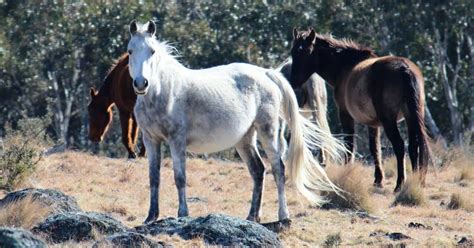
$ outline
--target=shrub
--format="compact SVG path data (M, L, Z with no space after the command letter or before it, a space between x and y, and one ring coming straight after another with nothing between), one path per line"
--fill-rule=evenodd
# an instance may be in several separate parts
M364 181L366 177L362 167L357 165L351 165L337 168L335 167L328 170L329 177L334 184L344 191L339 194L332 192L323 192L323 195L330 201L323 207L355 210L359 210L369 212L373 211L373 206L368 190L368 185Z
M395 205L416 206L422 206L427 204L427 200L422 187L419 179L417 175L411 175L402 186L400 192L396 195L395 200L393 204Z
M11 190L19 183L21 182L34 171L36 166L42 158L42 152L43 147L47 142L46 134L45 133L46 127L49 123L49 118L45 117L43 118L32 118L20 120L18 123L17 128L13 129L8 125L5 126L6 135L0 142L0 189Z

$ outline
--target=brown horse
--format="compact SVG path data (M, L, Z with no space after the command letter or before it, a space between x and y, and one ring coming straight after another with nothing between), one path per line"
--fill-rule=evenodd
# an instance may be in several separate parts
M338 107L340 119L345 135L345 143L350 153L346 156L346 162L353 161L355 148L354 143L354 121L369 126L369 146L375 161L375 186L382 187L383 173L381 166L380 125L384 127L387 137L391 142L397 159L398 175L395 191L399 190L405 179L404 142L398 130L397 123L405 117L408 129L409 143L408 149L413 171L419 171L422 184L424 182L430 155L424 123L424 80L420 69L412 62L406 58L393 56L377 57L373 51L348 40L337 40L327 35L318 34L312 29L308 31L299 31L295 29L293 33L294 37L291 51L293 62L291 77L292 86L297 87L304 83L310 75L316 72L334 88L335 101Z
M128 69L128 54L123 54L109 71L98 93L92 87L90 91L91 101L88 106L89 120L89 138L91 141L98 142L102 141L104 135L107 131L112 119L112 108L114 104L118 108L122 131L122 141L128 152L128 158L136 158L136 154L134 148L136 144L138 133L138 128L133 111L135 104L137 98L132 86L132 81ZM145 156L145 147L141 145L140 156Z

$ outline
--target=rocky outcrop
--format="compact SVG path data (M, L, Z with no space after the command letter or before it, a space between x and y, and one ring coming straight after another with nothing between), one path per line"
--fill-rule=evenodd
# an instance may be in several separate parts
M0 247L46 247L45 243L38 237L44 238L48 243L60 243L68 241L80 242L101 239L95 243L93 247L169 247L169 245L149 239L145 235L152 235L165 234L172 235L177 234L182 238L188 240L201 237L207 244L223 246L248 246L281 247L282 245L276 234L268 229L273 229L277 232L289 228L290 222L274 223L268 223L267 228L260 224L220 214L211 214L207 216L194 218L190 217L174 218L169 218L157 221L150 224L137 227L132 230L108 215L99 213L82 211L74 198L52 189L25 189L10 193L4 198L0 200L0 208L29 197L33 200L52 208L51 214L31 229L32 233L18 229L1 229L0 238ZM199 202L206 200L195 197L190 201Z
M163 242L157 242L150 239L145 236L145 235L133 232L122 232L124 233L119 233L111 235L97 242L93 246L93 248L107 247L142 248L152 248L171 247L173 246L167 245Z
M103 235L108 235L121 232L124 232L128 230L122 223L105 214L90 212L72 212L70 213L62 213L50 216L45 220L37 225L31 230L35 233L41 234L47 237L52 243L58 243L70 240L81 241L94 239L97 232Z
M8 193L4 198L0 200L0 208L12 203L22 200L28 197L37 202L40 202L46 206L51 207L54 213L71 212L82 211L76 201L73 197L65 195L65 194L59 191L51 189L41 189L30 188Z
M40 239L36 237L28 231L20 229L10 228L0 228L0 247L20 248L26 247L43 248L47 247L45 243Z
M207 244L223 246L234 246L281 247L282 245L276 234L263 226L257 223L241 219L220 214L211 214L207 216L195 218L190 217L174 218L169 218L157 221L147 225L136 227L136 231L141 233L154 235L163 234L171 235L176 234L187 240L199 237L204 239Z

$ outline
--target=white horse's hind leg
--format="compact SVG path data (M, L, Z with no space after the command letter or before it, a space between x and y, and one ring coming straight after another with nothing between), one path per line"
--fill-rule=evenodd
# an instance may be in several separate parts
M261 207L263 195L264 182L265 170L264 165L258 151L256 141L256 133L254 129L251 129L242 139L236 146L237 151L242 159L247 165L252 178L254 183L251 207L247 219L251 221L260 222L261 211Z
M154 221L158 218L159 214L159 196L160 174L161 152L160 146L161 148L161 141L154 141L149 138L144 134L143 137L143 141L147 151L148 151L149 172L150 194L150 205L148 215L145 221L147 223Z
M289 219L289 213L287 205L285 187L285 167L281 159L281 155L279 141L279 124L278 120L271 123L266 123L262 125L259 125L258 129L259 139L271 163L273 176L274 176L277 188L278 194L279 210L278 214L279 216L279 220Z
M188 216L188 209L186 199L186 170L185 172L186 167L185 162L186 164L186 141L184 135L177 135L179 136L169 140L170 149L173 162L173 166L174 176L176 187L178 192L179 204L178 213L178 217Z

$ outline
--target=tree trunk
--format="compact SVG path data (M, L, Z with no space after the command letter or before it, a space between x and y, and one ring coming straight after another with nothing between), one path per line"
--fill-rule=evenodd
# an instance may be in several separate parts
M79 93L80 84L78 83L81 70L79 64L80 66L80 51L79 49L74 52L74 57L76 66L74 68L72 78L70 81L65 82L60 79L55 72L48 71L47 73L49 81L52 81L55 98L54 101L54 121L55 131L58 137L60 143L68 144L67 136L69 128L70 120L72 116L72 108L74 101L77 96L77 93Z
M470 58L470 66L469 64L470 77L468 80L469 89L474 89L474 46L471 35L470 34L466 34L466 36L467 46ZM469 142L468 145L470 145L471 139L474 133L474 94L469 94L469 110L470 116L469 114L468 133L467 142Z
M442 38L438 29L434 28L435 38L434 46L432 51L436 61L438 65L439 74L440 74L444 92L450 116L451 128L453 140L454 145L459 146L463 146L462 118L459 109L458 101L456 91L456 86L459 79L459 69L460 63L456 63L456 67L453 71L451 80L447 71L449 60L447 55L448 39L448 30L444 28L444 33ZM433 22L433 28L435 25ZM460 43L457 44L460 46Z

